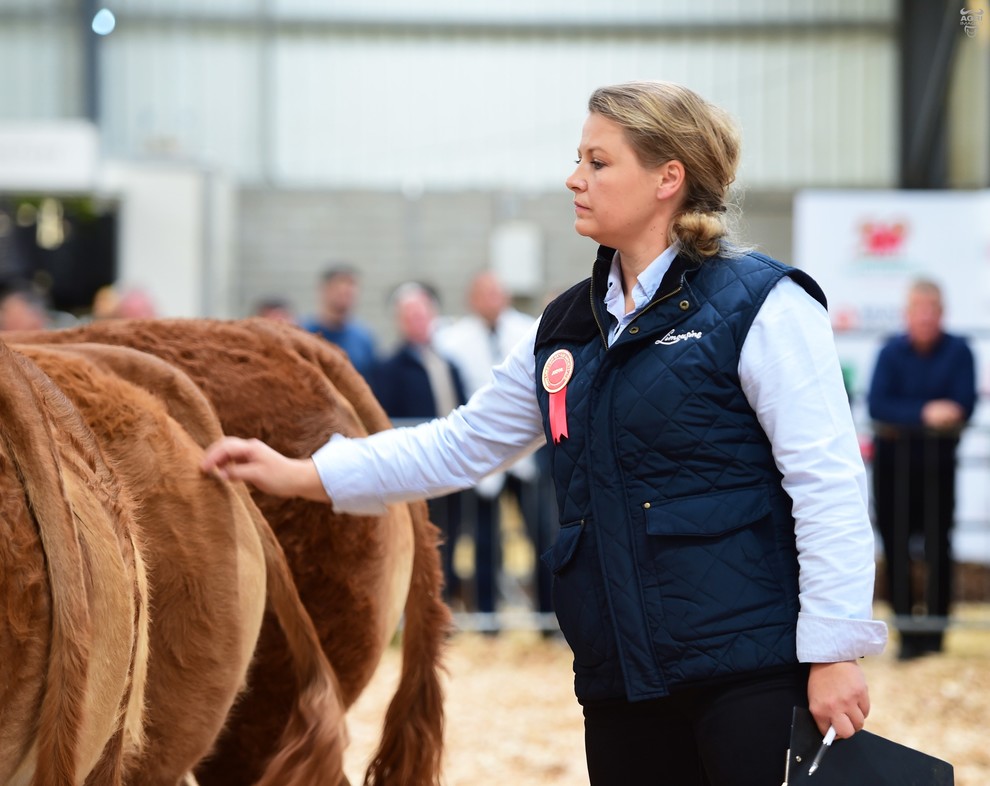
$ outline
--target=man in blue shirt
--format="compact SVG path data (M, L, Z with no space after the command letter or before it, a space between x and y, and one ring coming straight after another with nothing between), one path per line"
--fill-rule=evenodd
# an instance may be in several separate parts
M869 413L874 422L874 502L877 527L883 539L889 595L901 641L899 657L904 660L940 650L952 594L950 539L954 518L956 454L960 434L972 415L976 401L974 356L965 338L945 333L942 327L943 306L940 288L932 281L918 280L910 287L905 314L906 332L891 337L879 352L869 394ZM911 579L912 539L924 543L925 593L918 592ZM912 615L923 608L928 619L912 620Z
M309 332L316 334L337 345L346 352L353 366L365 379L369 379L376 361L375 343L371 332L362 324L354 320L352 316L357 296L357 272L349 265L336 265L326 270L321 276L319 313L315 317L302 321L301 326Z

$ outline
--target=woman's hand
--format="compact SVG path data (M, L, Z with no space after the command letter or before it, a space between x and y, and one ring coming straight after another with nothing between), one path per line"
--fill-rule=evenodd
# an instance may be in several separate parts
M837 738L848 738L863 728L870 709L870 704L865 677L857 661L844 661L833 663L817 663L811 665L808 686L809 708L823 737L831 724L835 729Z
M283 497L297 497L324 502L329 500L312 459L291 459L279 453L258 439L243 439L235 437L224 437L211 445L206 449L201 465L202 472L230 480L244 481L264 492Z

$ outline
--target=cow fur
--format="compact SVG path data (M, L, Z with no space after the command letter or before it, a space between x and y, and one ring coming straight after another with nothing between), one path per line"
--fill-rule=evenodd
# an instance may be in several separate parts
M145 666L147 662L148 588L132 503L83 420L57 388L39 370L0 343L0 528L0 601L4 613L0 643L3 677L0 689L0 783L39 786L81 784L93 770L101 772L101 783L118 784L126 756L140 755Z
M252 495L274 530L286 554L300 594L315 623L324 650L337 675L344 705L349 706L366 686L404 611L403 668L398 688L389 709L380 745L364 780L371 786L431 786L439 782L443 722L442 697L438 673L442 644L449 627L449 612L441 601L437 530L429 523L424 502L392 507L383 518L336 515L328 505L298 500L279 499L254 491ZM298 329L265 321L162 320L94 323L83 327L28 336L19 333L12 339L64 344L97 343L133 348L155 356L187 373L214 406L226 434L259 437L289 456L308 456L335 432L354 437L390 426L368 387L337 348ZM254 781L273 751L273 740L284 723L295 692L284 639L277 626L266 617L250 677L250 688L236 707L213 755L196 769L201 786L237 786Z
M83 605L68 626L73 632L67 645L59 634L59 614L49 614L51 665L35 692L63 697L54 720L46 720L45 706L34 724L35 748L26 748L23 739L0 747L0 775L8 762L18 762L18 772L0 783L173 785L193 781L189 771L210 751L244 682L256 643L267 593L274 616L287 635L292 672L299 686L283 739L257 783L269 786L343 782L340 691L297 593L276 539L241 484L227 484L197 473L201 442L221 435L214 413L197 388L178 371L152 357L108 347L21 347L18 355L3 347L5 367L20 369L38 391L33 412L20 387L20 407L4 424L28 424L58 415L73 427L48 428L64 461L37 500L63 499L80 524L79 532L113 533L119 543L134 543L130 584L111 573L114 553L90 540L84 540L81 580L50 569L47 583L36 579L42 600L46 583L53 608L64 595ZM4 429L8 456L0 481L19 475L26 493L39 483L32 469L46 453L41 440L24 441L16 427ZM99 518L87 514L95 505L76 492L70 468L80 462L98 468L109 499L122 501ZM27 507L37 521L44 559L51 567L73 537L46 538L44 534L57 518L27 493ZM80 678L88 693L81 700L57 667L64 654L88 647L90 670ZM8 744L8 729L32 728L32 713L9 714L31 706L0 694L1 741ZM161 399L127 381L112 369L128 365L171 390L169 411ZM132 600L129 615L99 599L115 592ZM25 516L5 509L2 522L24 522ZM13 376L4 373L4 401L10 400ZM17 656L31 648L12 646L0 654ZM123 622L131 631L130 645L122 639ZM90 593L70 590L81 582ZM59 755L46 755L54 743ZM66 493L53 495L60 482Z

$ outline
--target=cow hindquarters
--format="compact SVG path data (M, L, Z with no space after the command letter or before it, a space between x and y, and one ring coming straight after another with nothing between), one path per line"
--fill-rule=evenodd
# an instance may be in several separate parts
M127 781L131 786L176 786L212 748L239 693L243 690L264 614L266 595L265 557L250 514L231 491L198 474L198 449L181 438L183 460L167 461L172 482L182 493L164 487L156 493L146 490L147 535L152 545L153 620L147 697L145 754Z
M282 548L268 523L255 505L243 484L234 484L234 488L251 514L257 536L263 549L268 581L268 602L284 635L296 685L295 700L275 754L267 764L256 786L310 786L317 783L333 786L349 786L343 771L343 752L347 743L344 706L338 680L323 651L316 629L300 598Z
M0 597L10 594L10 578L19 592L8 607L10 628L0 640L0 654L8 680L13 678L14 690L0 693L0 784L79 784L98 765L109 775L100 783L119 784L124 748L140 746L139 734L126 738L140 728L142 643L146 643L147 587L129 505L79 414L35 365L0 344L0 432L0 472L3 484L4 547L0 551ZM38 665L24 662L34 652Z

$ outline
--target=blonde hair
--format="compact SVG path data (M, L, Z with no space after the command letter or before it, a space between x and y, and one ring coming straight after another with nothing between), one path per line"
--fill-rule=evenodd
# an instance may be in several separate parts
M644 166L655 167L672 160L681 161L686 171L686 197L668 229L669 240L679 242L685 254L700 259L708 258L728 249L732 223L730 213L736 210L728 201L728 189L735 179L740 156L740 138L736 125L728 113L705 100L689 89L674 83L658 81L637 81L599 88L590 96L588 109L622 126L627 140Z

